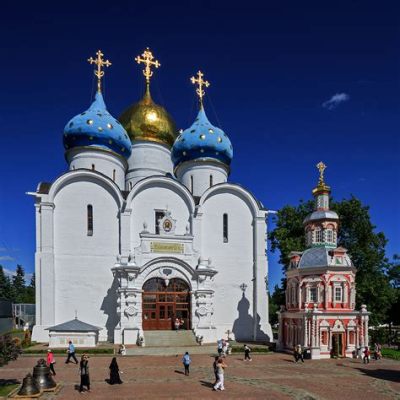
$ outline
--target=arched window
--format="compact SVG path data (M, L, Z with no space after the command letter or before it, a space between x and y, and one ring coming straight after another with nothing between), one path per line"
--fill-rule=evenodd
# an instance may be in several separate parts
M92 205L88 205L87 208L87 236L92 236L93 234L93 207Z
M95 164L92 164L91 167L92 170L95 170Z
M224 243L228 243L228 214L223 214L223 241Z
M332 229L327 229L326 232L326 238L328 243L332 243L334 242L334 238L333 231Z
M210 187L214 186L213 185L213 177L211 174L209 178L210 183Z
M116 177L116 171L117 170L113 169L113 175L112 180L115 181Z

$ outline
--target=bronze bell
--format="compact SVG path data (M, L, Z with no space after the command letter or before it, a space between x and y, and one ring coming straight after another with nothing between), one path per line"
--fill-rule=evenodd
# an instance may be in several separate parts
M46 365L46 361L44 359L40 359L37 363L37 364L33 369L33 378L37 386L38 386L43 390L48 390L55 389L57 385L52 376L50 372L50 368Z
M17 394L19 396L27 396L36 395L40 393L40 389L39 387L34 380L31 374L29 372L24 379L21 387Z

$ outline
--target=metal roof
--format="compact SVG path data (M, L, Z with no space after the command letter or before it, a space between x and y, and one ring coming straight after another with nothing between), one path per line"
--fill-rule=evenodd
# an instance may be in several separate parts
M71 331L78 332L84 332L99 331L101 328L86 323L81 321L76 318L74 319L69 321L52 327L47 328L47 330L52 331L61 332L59 331L67 332L65 331L73 332Z

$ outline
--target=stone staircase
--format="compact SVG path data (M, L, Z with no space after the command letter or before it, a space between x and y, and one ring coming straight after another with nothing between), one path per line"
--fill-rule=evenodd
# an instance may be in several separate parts
M169 330L156 330L154 331L144 331L145 345L147 347L179 347L198 346L194 335L191 330L181 330L177 331Z

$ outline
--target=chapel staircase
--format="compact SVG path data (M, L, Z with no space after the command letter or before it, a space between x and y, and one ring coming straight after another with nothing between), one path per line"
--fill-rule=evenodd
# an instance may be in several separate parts
M196 341L195 336L191 330L181 330L177 331L171 330L156 330L152 331L144 331L145 345L147 347L179 347L198 346Z

